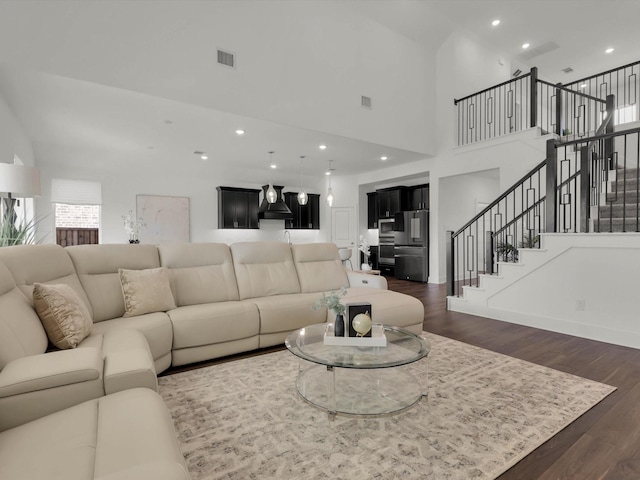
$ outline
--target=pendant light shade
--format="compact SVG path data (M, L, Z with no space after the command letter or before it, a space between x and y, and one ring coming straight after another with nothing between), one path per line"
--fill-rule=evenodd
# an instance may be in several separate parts
M328 186L326 201L329 207L332 207L334 203L335 199L332 191L331 184L331 175L334 169L332 167L332 160L329 160L329 168L327 172L327 174L329 177L329 188Z
M271 165L273 165L271 156L275 152L271 151L268 152L270 157L269 162L269 186L266 192L266 199L268 203L273 204L277 201L277 193L273 186L272 181L271 169L272 169Z
M308 200L308 196L304 189L303 182L303 174L304 160L305 156L300 156L301 162L301 174L300 191L297 196L298 204L303 206L307 204Z
M329 207L332 207L334 203L334 196L331 187L329 187L327 193L326 201Z

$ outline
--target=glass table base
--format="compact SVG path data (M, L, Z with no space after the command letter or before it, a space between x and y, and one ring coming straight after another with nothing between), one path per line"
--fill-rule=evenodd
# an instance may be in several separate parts
M300 395L311 404L327 411L330 415L338 413L356 415L382 415L397 412L408 408L416 404L426 393L417 379L400 367L376 369L354 369L334 367L328 367L324 365L312 365L301 369L296 382L296 386Z

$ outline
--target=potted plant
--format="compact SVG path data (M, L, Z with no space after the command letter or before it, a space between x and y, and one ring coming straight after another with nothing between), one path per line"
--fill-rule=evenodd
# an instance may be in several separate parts
M328 295L323 292L322 297L313 305L312 309L319 309L325 307L332 311L336 317L334 324L334 336L344 336L344 331L345 327L344 320L344 314L346 310L345 305L341 303L341 299L346 293L346 288L342 287L339 291L333 291Z
M0 247L11 246L15 245L39 243L36 237L36 227L40 220L36 218L16 224L13 217L12 219L10 215L0 215Z

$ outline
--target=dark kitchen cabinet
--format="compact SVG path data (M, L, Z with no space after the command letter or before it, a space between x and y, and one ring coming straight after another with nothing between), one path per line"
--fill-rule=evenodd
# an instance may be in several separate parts
M217 187L218 195L218 228L233 229L255 229L259 228L258 218L259 202L259 196L260 190L256 189L249 189L230 187Z
M413 186L408 189L408 201L407 210L425 210L429 209L429 184Z
M297 198L298 192L284 192L284 199L285 203L293 214L293 218L289 220L285 220L285 228L290 229L320 229L320 194L308 194L308 201L306 205L300 205Z
M393 218L396 213L406 210L406 187L393 187L389 188L376 190L377 196L376 194L378 209L378 218Z
M368 192L367 195L367 229L378 229L378 209L377 192Z

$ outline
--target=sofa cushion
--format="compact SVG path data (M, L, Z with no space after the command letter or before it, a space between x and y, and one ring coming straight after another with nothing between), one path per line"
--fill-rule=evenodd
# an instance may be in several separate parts
M260 335L281 332L288 332L313 324L322 323L326 321L327 317L327 310L324 308L315 310L311 308L317 300L321 298L321 294L317 293L310 294L298 294L282 295L245 300L244 302L254 303L258 308L260 315Z
M102 244L98 245L87 245L71 246L64 249L69 254L81 283L92 306L94 323L123 316L125 311L122 289L118 272L119 268L135 270L147 269L160 267L157 248L153 245L141 244Z
M255 336L259 334L260 326L260 320L257 308L254 303L234 302L220 302L209 304L185 306L168 312L172 322L174 335L173 342L173 349L180 349L226 342Z
M257 298L275 295L292 294L301 292L296 270L294 265L290 246L283 242L241 242L230 245L237 280L240 299Z
M349 286L349 281L345 269L340 260L337 246L332 243L314 243L310 244L294 244L291 248L293 258L301 288L302 293L321 292L335 290Z
M75 348L81 341L89 335L93 324L86 306L71 287L65 284L49 285L34 283L33 298L34 306L52 344L61 349Z
M177 306L194 305L239 300L237 284L231 253L228 245L219 243L193 243L189 244L158 245L161 265L168 268L171 286Z
M159 268L139 270L118 269L122 289L125 307L124 317L128 317L157 312L165 311L176 308L169 282L168 270L164 266Z
M18 287L28 299L32 303L32 291L34 283L53 284L65 284L70 286L78 295L92 314L91 305L76 273L73 263L66 250L59 245L51 244L41 244L37 245L22 245L0 248L0 261L4 263L11 273Z
M4 368L7 363L22 357L44 353L48 344L47 335L35 311L26 297L17 287L11 274L4 264L0 261L0 371Z

